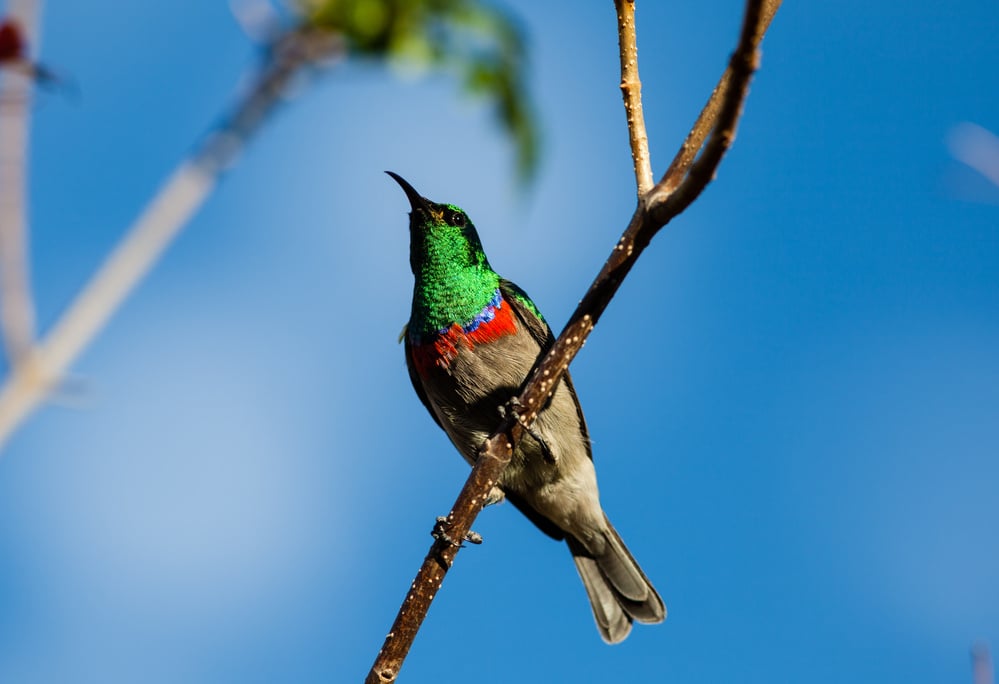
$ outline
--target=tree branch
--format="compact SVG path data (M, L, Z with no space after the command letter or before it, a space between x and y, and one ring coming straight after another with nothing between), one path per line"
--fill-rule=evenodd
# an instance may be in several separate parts
M722 75L712 94L689 132L687 137L660 182L667 193L672 193L684 178L691 164L704 145L704 141L714 128L723 101L725 100L732 76L732 70L730 66ZM761 27L761 37L768 29L773 18L781 4L782 0L765 0L763 4L763 23Z
M712 178L722 157L734 138L737 121L757 62L757 47L765 30L763 5L769 0L748 0L739 43L730 61L731 81L710 128L714 131L701 158L688 175L688 182L680 187L676 199L664 190L662 182L642 196L625 232L551 349L536 364L512 408L512 413L479 449L477 460L444 525L442 538L436 541L426 557L366 679L367 684L384 684L395 681L415 636L459 549L450 540L463 540L468 533L489 491L499 480L523 433L533 422L635 262L657 232L690 204ZM771 4L776 11L779 1Z
M26 363L35 335L35 311L30 283L27 207L27 177L31 103L34 80L31 72L17 67L30 63L29 49L37 54L38 46L40 3L33 0L11 0L5 22L13 40L20 41L18 54L8 55L8 61L0 73L0 91L4 99L0 103L0 334L10 367L15 368Z
M46 336L31 352L26 363L13 369L0 391L0 448L24 419L60 380L75 359L105 325L127 296L148 272L211 193L222 175L283 96L291 79L304 67L328 58L342 49L336 34L304 25L281 34L270 47L259 77L231 115L172 174L113 251Z
M653 177L641 95L641 82L639 78L635 21L635 0L615 0L618 27L621 79L620 86L624 103L638 195L640 198L649 191L653 185Z

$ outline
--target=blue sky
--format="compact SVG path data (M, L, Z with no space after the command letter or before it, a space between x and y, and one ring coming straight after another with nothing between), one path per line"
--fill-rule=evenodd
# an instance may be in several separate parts
M969 648L977 640L999 645L999 191L948 155L947 131L967 120L999 132L999 8L993 2L789 3L771 28L735 147L702 200L655 238L572 368L591 431L604 506L670 608L665 625L639 628L619 647L600 642L568 553L504 505L484 512L475 525L487 543L461 553L404 667L406 681L937 682L970 682ZM460 204L475 220L494 267L529 291L556 329L561 327L618 237L634 206L633 181L619 93L613 4L516 1L531 42L533 88L545 135L538 181L522 194L514 183L510 150L483 103L463 97L447 77L402 75L372 64L347 63L313 81L272 120L167 255L73 369L71 405L47 405L29 420L0 457L0 680L12 682L175 682L358 681L366 673L428 544L433 518L449 508L468 470L411 391L398 338L411 298L405 197L382 170L396 170L432 199ZM32 266L40 323L49 326L173 168L226 107L256 56L223 2L46 3L42 60L74 76L81 97L43 96L34 110L31 171ZM639 49L654 170L661 174L722 69L736 37L741 3L715 0L693 6L639 2Z

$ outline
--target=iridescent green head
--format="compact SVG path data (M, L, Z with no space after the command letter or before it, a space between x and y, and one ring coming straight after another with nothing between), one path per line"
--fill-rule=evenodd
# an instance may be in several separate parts
M411 204L410 223L410 261L415 280L413 307L410 323L410 334L427 335L446 328L453 324L464 325L473 319L492 299L499 285L499 277L490 267L475 227L464 211L454 205L434 203L423 197L402 177L392 172L387 172L404 190Z

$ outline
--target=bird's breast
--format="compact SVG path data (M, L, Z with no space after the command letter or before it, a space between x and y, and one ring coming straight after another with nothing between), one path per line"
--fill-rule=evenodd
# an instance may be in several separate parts
M460 352L472 352L477 345L487 344L508 335L516 334L518 329L511 305L499 296L483 308L468 324L454 323L447 328L437 331L429 336L411 340L412 361L419 374L424 377L434 368L448 370Z

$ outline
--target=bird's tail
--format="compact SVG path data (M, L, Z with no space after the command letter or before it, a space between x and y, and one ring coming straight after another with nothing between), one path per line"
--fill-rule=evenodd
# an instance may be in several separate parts
M666 609L662 600L631 554L614 528L605 517L606 526L603 532L606 542L601 553L592 553L576 538L567 535L567 541L577 569L585 587L599 632L605 641L613 644L621 641L630 633L633 620L644 623L660 623L666 618Z

